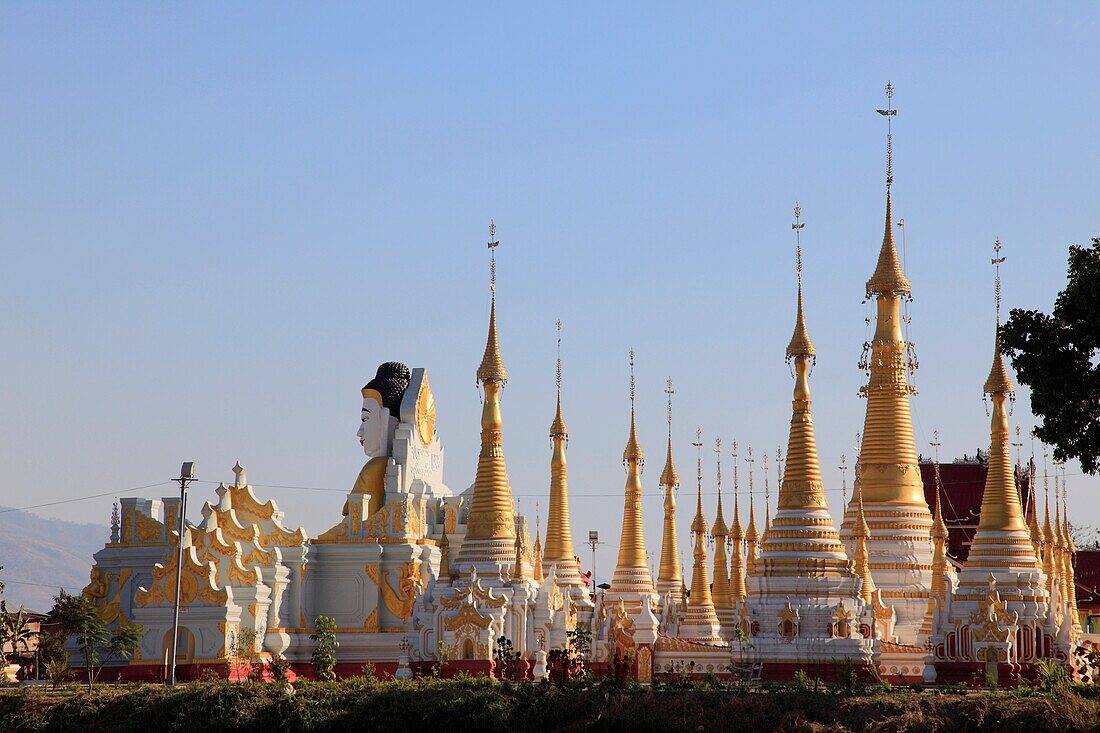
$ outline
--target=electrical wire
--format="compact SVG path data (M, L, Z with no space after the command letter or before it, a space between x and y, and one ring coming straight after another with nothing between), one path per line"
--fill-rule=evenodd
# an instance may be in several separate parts
M74 498L21 507L9 508L0 509L0 514L54 506L110 496L116 496L127 493L131 493L171 483L170 481L161 481L159 482L121 490L117 490Z
M130 488L94 494L38 504L19 507L11 507L0 509L0 514L16 512L61 505L110 496L118 496L161 486L172 484L172 479ZM254 483L248 485L253 487L300 491L313 491L349 493L345 488L299 486ZM570 498L621 498L624 494L620 491L605 493L589 493L570 491ZM643 491L642 496L648 498L663 498L664 494L662 489ZM513 496L518 498L529 497L545 497L544 493L514 493ZM941 481L942 486L969 484L969 481ZM195 479L195 483L217 484L225 482ZM843 488L825 488L825 493L840 493ZM717 492L702 491L704 496L717 496ZM1087 476L1082 472L1065 474L1065 476Z

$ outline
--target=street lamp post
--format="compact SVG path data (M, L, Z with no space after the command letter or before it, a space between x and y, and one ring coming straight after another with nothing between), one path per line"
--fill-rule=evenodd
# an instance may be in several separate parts
M596 602L596 550L598 546L604 544L599 539L598 531L593 530L589 532L588 544L590 545L592 553L592 594L593 602Z
M178 537L177 570L174 605L172 643L170 658L170 667L168 685L173 687L176 683L177 652L179 631L180 594L184 545L183 536L186 507L186 494L188 484L195 479L194 462L186 462L182 464L179 478L173 480L180 484L180 501L178 521Z

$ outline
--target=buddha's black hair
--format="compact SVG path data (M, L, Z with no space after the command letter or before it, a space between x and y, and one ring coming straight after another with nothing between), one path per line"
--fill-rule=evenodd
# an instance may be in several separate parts
M398 412L401 401L410 383L411 373L409 369L405 364L398 362L385 362L378 367L375 377L365 385L363 389L375 389L382 397L382 405L390 410L391 416L398 417Z

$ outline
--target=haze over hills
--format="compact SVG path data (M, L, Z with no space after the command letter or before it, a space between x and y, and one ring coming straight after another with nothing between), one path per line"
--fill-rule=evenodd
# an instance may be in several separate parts
M44 612L52 607L54 597L60 587L71 593L79 592L88 582L93 553L99 550L109 538L109 527L93 524L81 524L61 520L44 518L25 511L10 511L0 506L0 564L4 569L0 573L0 578L6 585L4 596L10 608L22 605L34 610Z

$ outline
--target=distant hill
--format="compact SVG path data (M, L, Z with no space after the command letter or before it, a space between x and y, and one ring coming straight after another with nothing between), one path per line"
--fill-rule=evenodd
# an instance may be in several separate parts
M36 611L47 612L52 606L52 599L61 587L70 592L79 592L88 582L93 553L102 548L111 533L108 527L94 524L81 524L42 517L23 511L3 511L4 507L0 507L0 566L5 567L0 573L0 578L6 585L4 596L8 602L9 607L23 605Z

